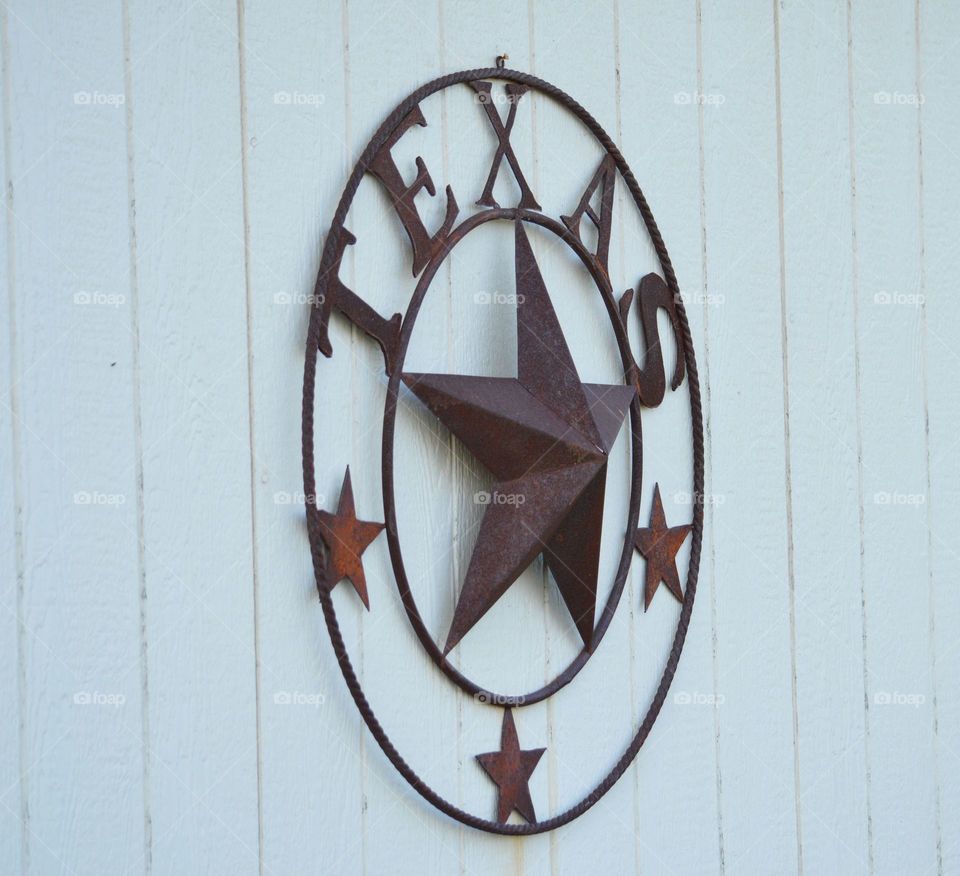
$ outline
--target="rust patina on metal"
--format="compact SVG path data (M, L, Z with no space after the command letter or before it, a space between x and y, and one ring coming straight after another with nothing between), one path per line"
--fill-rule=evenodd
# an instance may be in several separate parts
M504 824L514 810L531 823L536 821L535 812L528 785L529 779L546 749L521 750L512 712L508 707L504 712L501 734L500 751L476 755L478 762L498 788L497 821Z
M316 284L307 341L303 401L303 456L308 532L321 605L338 664L364 721L390 761L419 794L453 819L482 830L511 835L540 833L569 822L594 805L625 771L645 741L664 702L683 647L695 595L702 534L703 453L700 395L693 346L675 274L648 204L620 152L590 114L560 89L526 73L505 69L500 57L496 67L449 74L423 86L396 107L364 150L349 179L326 240ZM385 525L399 595L422 646L445 674L479 703L519 707L543 700L570 683L598 647L616 610L635 550L644 555L646 570L645 606L662 580L681 602L677 628L661 682L630 744L592 791L574 806L538 822L527 783L545 749L520 750L512 709L503 711L500 751L476 756L498 791L495 821L472 814L452 804L423 781L396 750L365 696L344 644L330 591L345 576L369 608L361 555ZM393 479L395 418L405 384L495 476L494 494L523 496L523 503L490 500L442 649L424 625L410 589L398 536ZM441 264L465 236L491 220L513 223L518 345L516 378L407 373L402 366L422 301ZM385 524L356 520L348 469L336 515L318 508L315 498L314 422L317 354L334 355L327 327L334 312L340 313L380 345L389 379L384 413L382 467ZM584 645L573 661L540 689L514 696L491 693L460 673L446 657L538 554L542 554ZM461 212L451 186L445 188L445 218L431 234L414 203L421 191L435 197L437 189L424 161L417 157L413 175L397 166L391 150L411 127L428 125L420 102L452 85L470 87L497 141L477 204L485 209L459 221ZM577 204L556 219L543 213L511 144L520 99L533 92L555 101L584 123L605 152L598 166L585 173L586 187ZM675 390L688 377L693 445L692 523L668 528L657 486L649 527L638 528L642 491L641 407L659 406L668 386L656 319L659 309L667 312L679 353L669 385ZM581 382L528 239L528 227L556 236L570 249L592 278L610 319L623 367L623 384L598 385ZM410 244L412 275L418 280L405 314L381 315L339 278L342 255L357 239L343 224L360 182L368 172L384 187ZM597 610L597 575L608 455L628 413L633 466L626 532L613 585L604 606ZM634 288L615 295L608 264L615 186L622 179L650 234L663 274L647 273ZM502 207L492 195L500 172L510 173L519 193L516 207ZM688 535L692 536L686 588L681 591L675 555ZM636 299L643 364L633 355L626 328ZM494 93L502 81L509 109L502 117ZM597 228L590 246L580 234L586 220ZM526 819L526 824L506 823L514 811Z
M459 671L435 641L422 619L410 588L398 534L394 487L394 438L397 409L402 403L403 361L424 298L439 268L457 245L468 235L489 222L508 221L521 228L523 237L519 245L522 259L526 236L523 225L545 230L570 247L593 280L601 296L616 339L624 375L623 391L631 395L636 382L636 366L630 347L625 324L602 263L564 224L540 212L515 208L490 208L466 219L452 232L421 274L402 322L393 360L395 366L388 383L384 417L382 464L385 521L392 562L400 595L411 623L424 649L448 677L480 702L495 704L531 705L547 698L572 681L585 665L602 640L613 618L629 572L633 550L631 538L624 540L613 586L605 603L595 619L590 641L554 678L536 690L516 692L492 691L480 686ZM635 396L630 406L630 437L633 461L628 528L632 532L637 527L641 493L642 447L639 403ZM548 394L561 395L550 386L557 380L561 386L574 382L567 373L561 381L559 368L537 374L535 368L524 367L525 379ZM528 330L518 328L518 342L527 334L534 355L536 337ZM572 609L584 628L590 623L583 611ZM546 290L536 297L553 313ZM518 246L515 241L513 257L515 277ZM556 328L554 335L567 348L561 332ZM553 555L553 566L559 564L559 556ZM522 284L529 282L524 276L518 280ZM518 309L518 318L522 318L522 304ZM523 364L518 358L518 375ZM518 344L518 353L525 348Z
M384 528L384 524L359 520L356 515L349 466L345 472L336 514L319 509L317 516L320 535L326 547L326 560L323 577L317 577L318 588L331 589L345 578L349 580L366 608L371 609L361 557L363 552Z
M542 552L587 651L592 649L599 556L608 455L635 394L634 386L582 384L568 348L521 221L515 221L515 258L518 364L516 378L404 373L403 381L496 478L483 519L443 651L448 653Z
M646 560L645 597L645 611L649 606L661 581L666 584L671 593L682 603L684 599L676 566L676 554L691 531L691 525L681 525L668 528L660 493L659 484L655 484L653 502L649 527L638 529L635 538L636 547Z

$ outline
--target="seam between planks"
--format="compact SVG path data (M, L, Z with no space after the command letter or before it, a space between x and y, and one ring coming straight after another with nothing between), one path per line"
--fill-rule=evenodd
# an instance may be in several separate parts
M122 13L128 208L131 306L130 313L132 394L135 464L137 561L138 587L139 657L141 707L142 789L143 817L144 873L149 875L152 871L153 834L150 801L150 717L145 544L145 512L140 349L138 256L136 226L136 194L134 161L133 96L129 1L123 0Z
M639 722L636 686L636 574L637 562L631 562L628 593L629 599L629 658L628 667L630 710L632 725ZM621 59L622 45L620 33L620 0L613 0L612 6L614 38L615 138L619 149L624 150L622 116L622 82ZM641 790L640 771L635 765L632 770L633 776L633 833L636 840L634 844L634 869L637 876L641 874ZM623 187L616 194L616 208L621 229L624 225ZM619 253L621 270L626 270L625 236L622 232L619 236Z
M919 100L917 108L918 180L918 212L920 291L920 363L922 375L922 397L924 421L924 438L926 489L925 507L927 538L928 592L933 732L933 770L934 774L937 868L939 875L943 873L941 789L938 750L938 733L939 725L936 658L935 593L932 554L932 492L930 440L928 344L926 296L926 268L923 159L923 101ZM915 0L915 59L916 93L920 95L922 78L921 1Z
M861 634L864 704L864 755L865 759L868 872L874 874L874 855L870 755L870 713L868 685L866 605L866 588L864 554L865 515L864 502L862 401L861 395L862 383L860 345L859 270L859 253L857 228L856 141L853 41L853 0L847 0L847 62L848 94L848 130L851 196L851 233L852 265L851 288L853 303L853 332L855 372L857 453L857 474L859 545L859 569L861 604Z
M352 123L351 108L352 100L350 50L350 25L349 0L341 0L341 49L343 77L344 118L343 139L345 147L343 158L345 172L350 173L352 157ZM365 876L368 872L368 775L367 734L361 722L358 741L361 781L360 789L361 797L360 825L361 871ZM353 322L349 322L350 398L356 398L357 357L360 346L359 330ZM362 622L357 624L357 674L361 682L365 681L364 662L364 629ZM352 288L356 288L356 259L354 248L350 247L345 256ZM355 428L356 422L351 406L350 426L351 434L349 455L352 461L358 448L358 441Z
M9 318L10 398L13 474L13 507L16 589L15 607L17 626L16 646L18 698L18 754L20 849L21 872L27 875L29 868L29 792L26 741L26 693L27 689L26 666L26 633L23 620L25 573L25 559L23 537L23 486L21 437L19 428L20 414L19 387L15 376L19 357L15 294L15 237L12 219L14 197L11 154L12 142L10 55L7 6L0 3L0 41L2 48L3 121L4 131L4 159L7 263L6 270Z
M778 211L779 267L784 431L784 457L789 615L794 782L794 798L798 873L803 874L802 815L800 801L800 767L798 705L795 554L793 524L792 454L790 418L789 365L789 334L787 316L787 289L785 253L784 183L782 105L781 26L779 0L772 0L775 50L775 93Z
M452 533L458 532L461 521L460 505L463 498L461 482L457 476L459 465L455 438L452 433L448 437L449 462L451 482L454 486L451 498L451 513ZM458 805L464 806L465 754L463 744L463 730L464 726L463 699L457 695L455 709L456 734L457 790ZM446 308L447 331L446 346L447 366L452 364L455 351L453 273L451 260L447 259L444 264L447 297ZM449 122L446 88L440 92L442 171L444 180L450 181ZM447 70L445 6L444 0L437 0L438 62L441 70ZM458 870L463 876L467 873L466 858L466 839L469 828L458 823L457 836ZM456 582L460 580L459 550L453 545L450 552L450 567L452 595L456 600ZM457 669L461 669L461 658L458 651L453 658Z
M548 774L548 795L551 811L555 811L557 806L557 781L558 765L554 733L555 719L554 697L546 699L547 764ZM540 183L540 156L538 132L537 101L530 99L533 190L538 190ZM546 621L550 609L549 572L544 563L542 576L544 631L545 673L549 674L552 667L549 625ZM527 11L529 64L531 74L537 75L536 34L536 0L528 0ZM555 831L550 831L548 841L550 876L557 876L559 862L559 850ZM524 857L523 836L511 839L516 848L516 872L522 875L526 869Z
M703 371L704 405L705 484L712 484L712 390L710 372L709 313L707 290L708 278L708 243L706 223L705 152L704 102L698 102L699 193L700 197L701 268L704 293L702 302L704 358ZM719 686L718 638L716 592L716 558L714 537L715 503L707 503L704 512L709 519L708 527L710 532L708 561L710 585L711 642L714 692ZM725 874L725 850L723 826L723 787L720 751L720 711L714 708L714 725L719 864L721 874ZM696 73L698 94L704 92L702 45L702 0L696 0Z
M251 558L254 652L257 811L258 837L257 855L258 861L258 873L262 876L264 869L263 844L263 785L261 677L259 557L258 545L257 482L253 353L252 292L250 257L250 235L247 150L248 126L246 84L245 31L245 14L243 0L237 0L237 48L239 85L240 151L243 230L243 245L247 375L248 426L251 528Z

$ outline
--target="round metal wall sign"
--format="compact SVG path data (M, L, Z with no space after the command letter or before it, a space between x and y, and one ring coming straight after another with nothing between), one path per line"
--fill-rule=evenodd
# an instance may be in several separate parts
M349 178L326 239L314 295L306 349L303 406L303 463L309 540L321 606L339 666L364 721L389 760L420 795L452 818L485 831L512 835L544 832L569 822L594 805L629 767L660 712L679 660L695 596L702 532L703 450L700 395L691 336L674 272L649 206L620 152L591 115L572 98L542 79L500 67L452 73L422 86L396 107L370 141ZM439 670L478 706L502 711L499 749L475 755L496 794L495 819L465 812L436 792L407 764L376 717L353 668L337 619L332 590L346 578L369 611L363 554L384 530L400 600L419 641ZM528 783L545 750L526 738L522 748L513 711L547 699L572 683L597 650L611 625L636 555L644 566L644 608L663 584L680 605L667 662L646 713L624 752L610 752L610 769L583 799L557 814L539 821ZM414 597L399 535L394 463L397 414L401 404L421 404L493 478L468 564L459 581L446 634L437 641L426 625ZM413 371L405 367L412 336L431 285L461 243L490 224L512 227L512 251L502 256L512 264L516 334L515 377ZM358 518L348 467L335 510L317 504L314 417L317 404L318 354L335 355L328 327L335 311L380 345L386 382L381 461L383 523ZM580 650L551 678L534 690L493 689L474 680L451 662L451 653L532 563L542 562L560 596ZM492 128L494 142L481 191L468 193L476 203L463 210L451 185L441 197L442 217L430 231L416 199L422 193L439 197L424 160L401 168L397 145L412 127L428 125L420 103L447 88L468 90L477 105L477 123ZM582 196L557 216L543 210L511 142L521 99L529 92L541 94L581 121L600 147L600 163L584 169ZM396 231L404 233L413 282L405 312L386 317L346 285L340 274L344 252L358 240L344 223L364 175L374 176L389 197ZM623 378L606 384L582 381L530 237L540 234L566 250L607 313ZM643 410L654 408L687 381L692 426L689 519L668 524L659 484L643 483ZM660 270L643 275L635 289L614 288L609 259L617 184L625 186L654 247ZM602 602L597 595L609 455L620 433L625 431L631 458L629 504L613 582ZM666 377L658 318L660 310L667 315L677 353L672 375ZM502 206L494 196L503 175L517 194L516 206ZM683 587L677 556L689 538L689 560ZM651 499L649 520L639 520L644 495ZM631 346L630 320L634 318L639 342Z

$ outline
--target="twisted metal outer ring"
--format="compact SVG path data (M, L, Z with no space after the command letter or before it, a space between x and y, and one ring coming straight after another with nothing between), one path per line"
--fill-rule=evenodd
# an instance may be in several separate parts
M573 806L546 820L522 824L506 824L479 817L459 808L432 789L400 755L367 700L348 655L336 616L330 588L318 586L319 597L336 659L359 712L386 757L419 795L445 814L466 826L497 834L517 836L543 833L567 824L596 804L625 772L641 748L659 714L676 671L688 629L697 587L703 523L704 453L701 398L693 342L674 269L648 203L619 149L589 112L561 89L525 72L496 67L455 72L428 82L413 92L385 119L359 158L340 199L322 255L306 342L302 412L302 453L307 525L315 576L320 583L324 569L316 501L313 440L315 386L321 322L319 305L336 252L339 235L356 190L375 156L395 126L423 99L454 84L483 79L506 80L526 85L554 99L580 119L613 158L643 218L658 257L667 285L675 299L681 327L690 397L694 465L693 518L691 552L683 603L669 658L651 704L627 749L597 786Z

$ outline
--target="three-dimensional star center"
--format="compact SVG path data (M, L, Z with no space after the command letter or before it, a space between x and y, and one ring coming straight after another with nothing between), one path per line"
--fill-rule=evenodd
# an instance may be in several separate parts
M515 222L515 262L518 366L516 379L443 374L403 373L403 381L492 474L495 479L444 647L445 655L470 631L538 555L542 553L587 651L592 648L607 459L635 393L634 386L585 384L581 382L521 220Z

